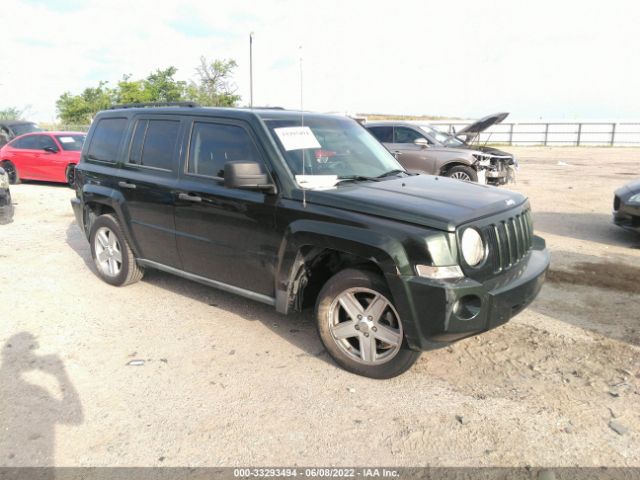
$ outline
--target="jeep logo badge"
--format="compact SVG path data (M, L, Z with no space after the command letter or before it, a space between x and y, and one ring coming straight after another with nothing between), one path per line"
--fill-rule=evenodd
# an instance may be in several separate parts
M515 205L515 201L512 199L507 199L509 200L505 200L506 205L509 206Z

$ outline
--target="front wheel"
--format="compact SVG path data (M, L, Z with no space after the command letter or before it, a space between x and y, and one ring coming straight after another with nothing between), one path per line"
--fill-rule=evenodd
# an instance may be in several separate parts
M456 179L471 182L478 182L477 172L473 168L461 165L458 165L451 168L446 172L445 176Z
M137 264L132 251L117 220L113 215L105 214L96 218L91 227L89 240L90 240L91 253L98 271L99 276L106 282L115 286L124 286L139 281L143 275L143 271Z
M327 351L338 364L347 371L372 378L382 379L391 378L403 373L411 367L420 356L420 352L409 350L406 344L402 322L392 302L392 297L382 277L369 271L356 269L346 269L334 275L321 290L316 305L316 318L319 335Z

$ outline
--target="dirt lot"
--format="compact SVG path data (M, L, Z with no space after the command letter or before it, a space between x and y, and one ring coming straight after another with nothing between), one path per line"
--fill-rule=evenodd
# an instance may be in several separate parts
M533 305L503 327L437 351L426 352L410 372L390 381L375 381L351 375L337 368L322 350L309 315L282 317L270 308L162 273L149 271L142 282L125 288L112 288L94 276L88 245L74 221L69 201L73 191L65 187L30 183L12 187L15 206L14 222L0 226L0 465L119 466L178 465L296 465L597 466L640 466L640 237L611 225L612 191L640 174L640 149L512 148L522 163L518 182L513 188L531 197L537 233L545 237L553 255L549 281ZM133 360L144 360L144 365L127 365Z

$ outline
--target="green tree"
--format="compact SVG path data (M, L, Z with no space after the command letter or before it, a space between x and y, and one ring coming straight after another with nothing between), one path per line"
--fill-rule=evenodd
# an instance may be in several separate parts
M236 94L237 88L231 79L233 72L237 66L235 60L229 59L209 61L203 55L200 59L200 64L196 69L198 80L189 82L187 90L187 96L192 100L204 106L216 106L229 107L236 106L242 97Z
M63 123L76 125L89 124L97 112L107 108L113 103L114 95L114 91L106 86L108 82L102 81L94 88L88 87L79 95L73 95L69 92L66 92L57 100L56 105L60 119Z
M115 102L119 104L130 103L140 103L152 101L150 95L150 93L146 87L145 80L130 80L131 75L124 75L121 81L118 82L115 94Z
M25 111L17 108L18 107L7 107L0 110L0 120L22 120L24 115Z
M177 81L173 78L177 71L175 67L171 66L163 70L158 69L147 77L145 81L145 88L154 102L177 102L185 100L186 81Z
M236 92L237 88L230 78L238 64L231 59L209 61L201 56L200 65L196 68L197 80L188 82L175 80L177 69L172 66L162 69L158 69L143 79L134 80L131 75L124 75L114 88L109 88L106 81L101 81L96 88L87 88L77 96L67 92L60 96L56 103L59 117L63 123L77 125L88 124L99 110L107 108L112 104L133 103L194 101L205 106L236 106L241 98Z

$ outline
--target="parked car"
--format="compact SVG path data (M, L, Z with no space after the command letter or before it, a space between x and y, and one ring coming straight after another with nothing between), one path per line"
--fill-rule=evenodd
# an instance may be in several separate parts
M495 123L502 121L508 114L504 113L486 117L466 127L455 136L448 134L428 124L397 121L384 121L368 122L364 125L398 160L408 171L450 177L456 179L498 185L502 185L515 180L516 159L510 154L492 147L470 144L479 133Z
M91 127L76 172L76 197L72 201L75 217L87 237L98 274L108 284L122 286L141 280L145 268L157 269L274 306L283 315L314 304L318 333L328 352L340 366L357 374L384 379L405 372L432 342L450 342L497 327L525 308L539 293L549 264L549 254L541 237L534 236L529 201L519 193L439 177L409 174L359 123L344 117L278 110L166 107L116 109L98 113Z
M0 147L4 145L16 137L28 133L32 133L42 131L35 123L29 121L11 120L0 120Z
M69 183L71 187L73 183L75 166L78 162L86 134L82 132L39 132L23 135L16 138L0 149L0 164L8 174L11 183L17 183L22 179Z
M615 224L626 229L640 233L640 180L636 180L616 190L614 195L613 214L613 219Z

